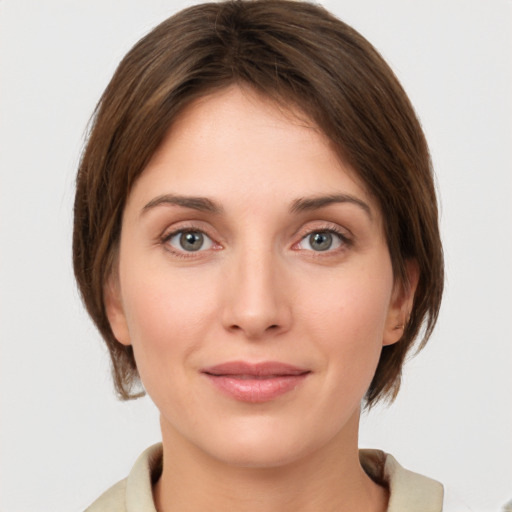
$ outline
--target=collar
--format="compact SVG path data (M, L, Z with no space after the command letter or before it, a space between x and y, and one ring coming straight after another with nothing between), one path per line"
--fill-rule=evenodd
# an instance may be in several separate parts
M443 507L443 487L439 482L405 469L396 461L394 457L379 450L361 449L359 453L362 467L371 478L378 483L389 486L390 496L387 512L441 512ZM159 477L161 471L163 450L160 442L145 450L137 460L126 480L125 494L126 512L156 512L153 500L152 491L153 482Z
M402 467L393 456L379 450L361 449L359 455L361 464L366 473L376 482L388 486L390 495L387 512L401 512L405 511L424 512L441 512L443 508L443 498L444 490L441 483Z

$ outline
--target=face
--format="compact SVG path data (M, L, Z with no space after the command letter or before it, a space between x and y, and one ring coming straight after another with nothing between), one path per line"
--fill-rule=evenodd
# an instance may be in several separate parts
M383 345L396 342L403 333L395 327L402 322L406 298L394 283L380 210L350 169L340 161L326 137L304 117L278 106L248 90L231 87L197 101L182 114L134 186L124 212L117 272L106 289L107 313L117 340L133 347L142 382L161 413L162 437L230 464L246 466L278 466L332 447L333 443L356 444L360 402L373 377Z

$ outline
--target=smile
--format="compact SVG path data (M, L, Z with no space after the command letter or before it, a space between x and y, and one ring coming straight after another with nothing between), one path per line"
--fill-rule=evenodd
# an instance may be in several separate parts
M277 362L267 362L254 364L238 361L220 364L201 371L218 390L235 400L252 403L263 403L274 399L293 390L302 383L312 371Z

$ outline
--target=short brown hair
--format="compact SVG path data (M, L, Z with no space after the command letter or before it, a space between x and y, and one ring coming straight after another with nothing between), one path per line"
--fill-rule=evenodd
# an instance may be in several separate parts
M318 5L292 0L240 0L203 4L185 9L162 23L136 44L121 62L95 110L90 133L79 167L74 210L73 254L75 275L86 307L106 342L112 359L115 387L121 398L134 398L133 387L138 377L133 350L116 341L107 319L103 294L105 283L112 272L119 240L123 209L131 188L180 112L195 99L234 83L244 84L285 106L294 105L311 118L332 142L343 160L352 166L383 212L384 227L395 279L407 285L406 262L413 259L419 268L419 280L410 317L400 341L383 348L375 375L366 395L367 404L372 406L379 398L397 396L404 359L423 327L421 347L426 342L437 320L443 288L443 258L438 226L438 214L430 157L423 132L409 100L394 74L372 45L357 32Z

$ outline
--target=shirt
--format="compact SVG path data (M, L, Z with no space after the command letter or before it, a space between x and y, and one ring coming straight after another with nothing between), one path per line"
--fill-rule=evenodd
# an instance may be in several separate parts
M361 464L365 471L374 481L388 487L390 495L387 512L458 512L461 508L446 507L443 503L444 490L442 484L427 477L403 468L394 457L379 450L370 450L364 449L359 451ZM85 512L156 512L152 492L152 485L159 477L162 466L162 444L158 443L144 451L137 460L127 478L117 483L96 500Z

